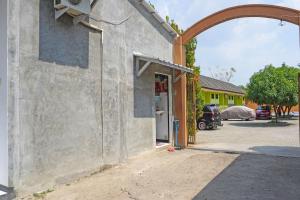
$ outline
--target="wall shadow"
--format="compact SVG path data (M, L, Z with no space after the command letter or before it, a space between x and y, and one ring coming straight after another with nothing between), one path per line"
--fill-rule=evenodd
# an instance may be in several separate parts
M135 65L134 66L133 70L134 74L133 73L134 81L134 117L141 118L153 118L155 117L154 112L154 108L155 102L154 97L155 89L154 91L155 78L154 73L151 72L152 65L150 65L146 71L139 77L137 77ZM141 62L141 66L145 63ZM135 64L135 59L134 62Z
M255 146L250 148L250 150L252 150L260 154L272 155L277 156L295 157L299 157L300 159L300 147L281 146Z
M287 199L292 200L298 200L300 195L299 184L300 186L300 158L293 158L248 154L242 154L217 176L192 199L195 200L256 200L260 199L277 200Z
M250 122L238 122L240 123L235 122L229 123L230 125L240 127L246 127L253 128L257 127L261 128L278 127L284 127L288 126L293 125L293 124L286 122L281 122L275 123L270 121L266 122L254 122L248 121Z
M155 118L155 73L169 74L171 76L172 72L169 68L156 64L151 64L143 73L139 78L138 76L137 78L135 65L134 64L133 69L134 75L133 73L134 91L134 117L139 118ZM141 66L145 63L141 62ZM135 59L134 62L135 64Z
M295 121L300 119L297 117L279 117L280 120L289 121Z
M55 14L53 6L53 1L45 0L41 0L40 3L39 14L40 12L39 21L39 59L46 62L55 63L61 65L73 66L77 66L83 68L88 68L89 64L89 34L90 30L80 25L74 25L71 17L67 15L63 15L59 20L55 20Z

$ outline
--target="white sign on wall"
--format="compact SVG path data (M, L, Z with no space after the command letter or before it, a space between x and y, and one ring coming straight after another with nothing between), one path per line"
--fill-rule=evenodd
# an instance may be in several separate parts
M7 0L1 0L0 3L0 184L3 185L8 186L8 119L7 115L8 111L7 96Z

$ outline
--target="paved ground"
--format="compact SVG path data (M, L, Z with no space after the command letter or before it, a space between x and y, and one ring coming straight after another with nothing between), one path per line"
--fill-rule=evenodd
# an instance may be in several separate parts
M213 180L202 190L194 197L194 200L270 200L300 200L300 158L296 158L278 157L261 155L247 154L241 154L235 161Z
M128 200L132 199L139 200L151 200L155 199L178 200L192 199L197 200L265 200L281 200L285 199L292 200L299 200L300 194L299 186L300 184L300 158L292 158L251 154L233 154L217 153L195 150L190 150L186 149L172 153L166 151L153 153L137 157L132 159L127 163L115 168L109 169L101 173L92 175L67 185L57 186L53 191L39 197L29 196L23 199L69 200Z
M193 149L186 149L181 151L171 152L164 151L148 153L131 159L126 163L97 174L92 175L66 185L62 185L51 188L45 194L25 197L21 199L72 200L127 200L131 199L142 200L162 199L171 200L175 199L212 200L281 200L285 199L292 200L300 200L300 152L298 148L298 125L296 121L289 121L290 125L283 127L266 127L265 121L243 122L236 122L228 121L221 130L213 131L205 131L198 134L199 144L195 145ZM253 151L264 154L242 153L227 153L211 150L217 148L227 150Z
M150 200L167 199L165 200L191 199L213 179L220 173L238 157L238 155L230 155L220 154L190 150L183 150L170 153L166 151L152 153L134 158L127 163L122 165L91 176L80 180L69 185L65 185L56 187L53 192L48 193L43 199L52 200L127 200L131 199L146 200ZM30 196L24 199L34 199L34 197Z
M219 128L216 130L211 130L198 132L197 137L197 144L192 147L205 150L216 150L233 151L254 152L262 154L274 155L289 156L300 157L299 139L298 124L299 126L298 120L291 120L281 121L279 126L269 123L269 121L261 120L257 121L224 121L224 126Z

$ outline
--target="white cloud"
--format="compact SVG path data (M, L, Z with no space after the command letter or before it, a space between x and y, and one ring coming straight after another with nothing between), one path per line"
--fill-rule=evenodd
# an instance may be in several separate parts
M264 66L271 63L275 65L279 65L283 62L293 65L298 64L300 54L298 40L298 31L296 26L287 24L283 27L278 26L279 21L267 19L261 19L254 18L250 19L239 19L224 23L213 28L201 34L198 38L197 63L201 65L203 74L209 75L208 68L212 68L217 66L224 67L231 67L233 66L237 68L237 73L234 82L238 84L245 84L253 72L257 71ZM285 6L293 8L300 9L300 0L230 0L232 1L224 0L213 1L211 0L188 0L188 4L186 0L153 0L154 4L162 8L158 9L160 13L166 13L185 29L202 18L225 8L242 4L259 3L278 5Z
M160 14L164 19L165 16L169 16L170 14L169 4L165 1L157 1L155 4L155 8Z
M281 2L277 3L277 5L285 6L297 9L300 9L300 0L284 0Z

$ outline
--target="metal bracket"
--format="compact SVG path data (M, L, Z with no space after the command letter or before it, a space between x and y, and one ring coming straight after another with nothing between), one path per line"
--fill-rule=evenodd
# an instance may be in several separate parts
M140 69L140 61L138 58L136 61L136 69L137 77L140 77L145 70L149 67L152 62L151 61L147 61Z
M65 7L67 8L58 9L60 10L55 10L55 19L57 20L59 18L69 10L69 7Z
M88 19L88 15L84 14L76 16L73 17L73 24L75 25L79 23L87 20Z
M173 82L174 83L175 83L183 77L186 73L185 71L184 73L183 73L180 75L176 77L175 78Z

